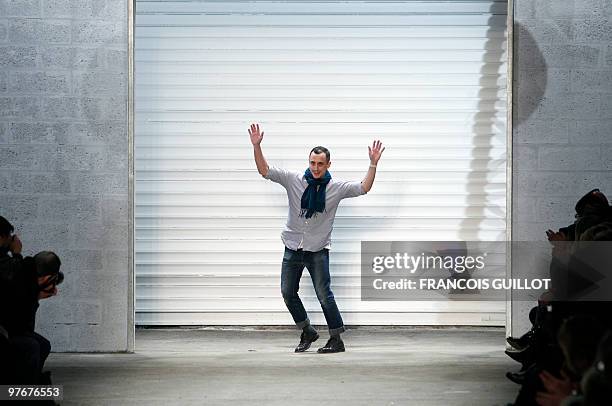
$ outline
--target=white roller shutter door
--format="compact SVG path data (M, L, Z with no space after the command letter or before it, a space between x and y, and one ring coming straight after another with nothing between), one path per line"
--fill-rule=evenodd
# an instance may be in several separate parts
M377 137L388 147L380 163L375 185L368 195L341 202L332 236L331 267L333 289L346 324L447 324L504 325L505 302L360 302L360 240L501 240L505 239L506 69L506 3L502 1L406 1L402 2L312 1L136 1L135 87L136 199L136 322L140 325L224 325L293 324L280 295L280 267L283 247L279 236L286 218L287 203L284 188L258 176L246 128L252 122L260 122L265 132L263 151L270 164L299 171L306 169L308 152L314 145L326 145L332 152L332 175L337 179L362 180L368 166L367 145ZM324 325L324 319L306 271L300 292L312 321Z

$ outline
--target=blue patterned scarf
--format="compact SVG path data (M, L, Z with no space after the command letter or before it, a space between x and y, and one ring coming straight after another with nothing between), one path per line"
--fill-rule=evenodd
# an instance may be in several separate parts
M314 178L309 168L305 171L304 176L308 183L308 185L303 194L301 200L301 208L300 217L310 218L318 212L322 213L325 209L326 191L326 187L332 178L330 172L326 171L325 175L318 179Z

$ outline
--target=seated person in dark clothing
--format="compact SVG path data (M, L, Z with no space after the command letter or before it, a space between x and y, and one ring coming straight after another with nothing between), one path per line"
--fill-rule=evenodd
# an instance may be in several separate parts
M597 357L593 365L584 376L581 382L582 392L583 396L577 399L572 405L591 406L606 406L611 403L612 395L612 333L609 332L600 343Z
M606 332L604 327L595 317L581 315L569 318L563 324L560 329L558 339L564 355L564 367L556 376L545 370L539 375L546 390L537 394L536 400L539 405L551 405L558 406L566 399L571 398L572 394L580 390L580 381L593 364L596 358L598 344Z
M21 253L22 246L19 237L12 235L13 227L4 218L0 216L0 323L7 336L5 342L8 346L9 362L4 362L2 367L3 383L20 384L37 384L41 383L42 368L51 348L49 341L35 332L35 319L39 304L39 300L51 297L57 294L57 285L63 281L63 273L59 270L61 263L57 255L52 252L46 251L41 252L32 257L22 258Z
M535 317L536 314L541 316L543 312L542 308L548 305L551 300L562 300L567 298L569 288L579 289L581 285L567 278L567 266L560 259L569 256L573 241L612 241L612 208L609 204L606 196L598 189L593 189L580 198L575 206L575 222L567 227L559 229L559 231L547 230L546 235L553 248L550 269L551 278L553 282L553 290L544 294L540 299L539 305L534 311L534 317L529 316L534 327L521 338L508 337L508 342L511 346L521 351L531 345L538 335L537 333L543 317ZM551 331L553 337L561 322L557 322L556 328ZM561 320L571 314L562 314L557 317ZM511 352L512 359L519 358Z
M548 230L546 234L552 246L550 267L551 289L539 298L538 305L529 313L533 328L521 338L508 338L508 343L519 351L505 351L512 358L524 364L520 373L507 373L509 379L523 385L514 405L559 405L575 389L579 389L580 380L592 362L597 341L603 330L612 326L612 303L606 299L592 300L583 299L585 295L599 293L597 282L608 274L611 251L607 245L592 242L612 241L612 210L605 195L595 188L576 202L576 220L573 224L556 232Z
M576 213L576 219L575 223L576 229L575 234L576 232L575 240L581 239L581 234L591 227L610 219L610 208L607 197L598 189L593 189L581 198L577 203L575 207Z
M533 406L537 405L558 406L576 390L582 377L596 359L597 345L605 333L605 328L598 320L593 317L585 315L578 315L564 321L558 333L558 343L562 350L563 358L563 365L556 368L537 367L530 370L515 402L515 406Z

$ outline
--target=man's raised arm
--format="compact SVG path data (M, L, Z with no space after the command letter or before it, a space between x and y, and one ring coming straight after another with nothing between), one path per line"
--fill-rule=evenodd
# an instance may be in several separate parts
M261 147L261 143L263 139L264 131L260 132L259 125L257 124L252 124L249 130L248 130L250 137L254 150L254 156L258 172L265 177L268 173L269 168L267 163L263 155Z
M385 148L383 147L381 142L378 140L374 141L372 147L368 146L369 155L370 161L370 165L367 173L365 177L361 182L364 192L367 193L369 192L373 184L375 177L377 164Z

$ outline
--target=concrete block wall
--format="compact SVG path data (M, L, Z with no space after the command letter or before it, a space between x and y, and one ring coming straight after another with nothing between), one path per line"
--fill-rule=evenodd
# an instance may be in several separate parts
M612 0L514 0L514 49L513 160L512 221L513 239L523 241L545 241L545 232L548 228L557 229L574 222L574 205L578 198L593 188L598 187L612 199ZM517 333L527 328L526 311L534 304L518 303L512 308L513 331Z
M23 240L25 253L29 255L48 248L59 254L66 279L57 297L42 301L37 320L38 329L51 340L54 351L128 351L128 296L129 278L128 255L128 217L127 54L128 0L0 0L0 214L8 218L16 227Z

